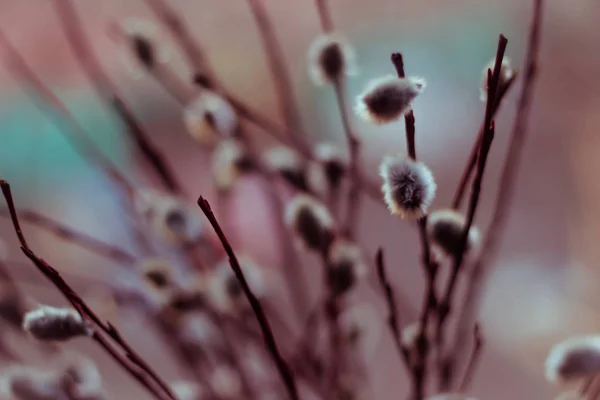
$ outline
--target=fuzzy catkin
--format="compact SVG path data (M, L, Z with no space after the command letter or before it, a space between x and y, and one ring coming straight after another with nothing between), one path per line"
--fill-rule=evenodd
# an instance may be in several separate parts
M402 217L410 217L419 218L426 214L429 207L434 199L437 187L433 175L427 166L420 162L415 161L408 157L392 156L387 156L383 160L380 166L380 175L383 180L382 190L384 194L384 199L391 213L399 215Z
M36 339L43 341L63 341L80 336L88 336L92 333L91 329L82 318L74 309L62 308L57 308L49 306L42 306L37 309L29 312L25 316L23 324L23 329Z

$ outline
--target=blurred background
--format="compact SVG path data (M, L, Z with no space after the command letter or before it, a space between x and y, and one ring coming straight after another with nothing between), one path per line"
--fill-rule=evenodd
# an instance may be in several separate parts
M599 166L600 81L596 79L600 64L598 19L600 4L597 0L547 0L544 15L540 81L536 89L530 129L507 230L491 276L480 318L487 341L472 393L484 400L551 398L558 389L544 382L544 359L551 344L572 334L597 332L600 274L596 266L600 253L596 240L600 230L600 188L594 175ZM426 77L429 86L414 104L419 157L433 170L439 188L434 207L448 206L485 109L478 96L482 68L494 55L499 32L508 38L507 53L516 68L522 67L531 11L531 1L433 0L330 0L334 24L356 48L359 73L348 81L351 103L370 79L395 72L388 58L393 51L403 52L407 74ZM32 208L108 242L136 251L111 182L73 151L49 118L38 110L6 68L0 67L0 176L11 183L19 207ZM69 48L50 2L35 0L0 0L0 25L15 46L87 130L101 149L139 185L156 185L139 166L135 148L125 137L122 126L95 96ZM107 23L130 17L154 18L141 0L77 0L76 6L93 41L94 50L155 142L168 155L191 199L201 194L216 202L208 173L209 160L183 128L181 107L149 76L131 77L125 50L107 36ZM217 74L229 89L267 116L282 121L275 90L255 23L244 0L170 0L206 50ZM284 50L303 124L312 144L324 139L346 145L332 89L314 87L307 74L306 52L320 29L313 1L263 0ZM424 281L418 264L419 240L414 226L390 215L384 207L366 198L360 222L359 238L371 256L380 245L384 248L393 283L402 288L416 309L420 304ZM31 226L25 228L33 248L94 301L102 281L112 279L115 265ZM237 189L229 211L234 215L236 246L276 269L278 263L273 232L256 233L270 213L264 200L250 181ZM487 227L520 87L520 79L500 110L477 225ZM395 399L407 389L401 364L386 331L371 354L370 373L377 400ZM406 151L403 123L375 127L354 119L362 141L365 173L377 181L378 163L384 154ZM159 339L143 331L144 322L133 316L103 309L142 354L167 378L178 378L178 370L162 352ZM115 398L146 398L136 384L93 346L83 340L67 344L98 360L107 390ZM22 287L40 303L65 304L54 288L28 264L15 265L11 270ZM188 82L192 75L168 33L162 33L173 67ZM23 261L9 221L1 219L0 236L8 245L9 260ZM381 298L365 291L364 296L385 315ZM265 147L271 143L258 129L252 133Z

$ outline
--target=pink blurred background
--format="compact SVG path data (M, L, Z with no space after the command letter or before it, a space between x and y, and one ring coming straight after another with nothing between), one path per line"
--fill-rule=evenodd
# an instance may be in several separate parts
M600 4L597 0L562 1L548 0L545 8L540 79L530 122L530 130L508 227L484 303L481 320L487 343L472 393L487 400L552 398L557 389L543 380L543 360L551 344L571 334L598 332L599 248L598 244L600 186L596 181L600 96L600 55L598 51ZM507 53L517 68L522 65L531 10L530 1L460 1L330 0L334 23L357 48L360 74L350 80L348 89L353 99L370 78L394 72L388 58L392 51L403 52L408 73L426 77L429 87L414 105L417 124L417 146L420 157L432 168L439 186L435 207L448 204L484 112L478 93L481 67L493 56L499 32L509 39ZM35 108L5 68L0 68L0 175L11 183L19 205L39 210L102 239L137 251L120 219L120 211L110 183L72 151L49 120ZM0 24L15 45L93 136L103 150L141 184L149 184L147 176L138 169L131 144L123 140L122 129L93 94L70 51L49 2L37 0L0 0ZM77 6L94 41L94 50L156 142L171 158L192 199L201 193L215 200L206 171L209 162L183 130L180 107L149 77L132 80L122 62L122 50L106 36L106 22L132 16L153 18L140 0L77 0ZM280 120L275 93L259 37L246 2L239 0L171 0L207 51L220 78L252 107ZM313 87L306 72L306 51L320 29L313 1L264 0L286 54L294 83L295 97L311 140L326 138L345 144L332 91ZM383 245L394 282L408 294L415 308L419 305L424 284L417 264L419 249L417 233L410 225L390 216L382 206L366 199L358 237L371 254ZM94 300L95 280L110 279L115 265L28 226L26 232L35 248ZM268 213L251 183L238 190L235 206L237 245L269 265L277 265L273 250L275 237L254 234ZM502 106L477 222L481 228L487 225L515 109L517 87ZM386 331L371 359L371 376L378 400L394 399L407 390L401 367ZM404 152L403 125L396 124L379 129L355 120L362 140L367 175L375 179L380 158L390 151ZM146 331L138 317L105 311L163 375L173 379L180 373L161 351L160 341ZM82 342L65 345L83 350L101 363L102 375L113 398L146 398L139 388L92 345ZM13 272L38 301L59 304L63 299L29 266L18 266ZM0 235L10 246L12 260L22 260L9 221L0 219ZM172 62L185 80L192 74L173 45ZM366 290L359 293L384 312L382 299ZM262 141L267 136L257 131L256 138Z

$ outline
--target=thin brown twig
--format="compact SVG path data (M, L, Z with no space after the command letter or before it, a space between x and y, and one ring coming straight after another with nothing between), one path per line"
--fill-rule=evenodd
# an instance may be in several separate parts
M0 29L0 45L4 50L6 57L4 57L6 65L11 71L25 86L29 86L39 98L33 98L36 100L35 104L41 107L40 99L58 113L60 117L53 113L50 113L57 125L62 126L63 121L68 122L69 127L59 130L72 146L77 151L83 156L87 157L99 166L119 187L123 188L130 197L133 195L134 187L129 181L119 170L112 161L102 154L93 142L88 136L83 127L73 118L65 105L43 82L34 71L30 68L17 50L10 42L4 33Z
M18 217L10 186L6 181L0 179L0 185L12 219L14 229L20 242L23 253L29 258L42 274L50 280L81 315L85 319L93 323L103 331L125 352L125 356L120 355L114 348L98 331L94 331L92 338L106 350L109 354L156 398L162 400L166 398L176 400L169 387L149 365L134 351L110 322L103 322L88 306L83 300L68 284L55 269L42 259L37 256L29 246L22 231ZM159 387L165 394L161 394L155 386Z
M137 259L136 256L117 246L106 243L93 237L69 227L35 211L25 209L18 212L19 218L23 221L45 230L62 239L82 247L99 255L113 260L121 265L134 265ZM6 218L11 218L10 212L5 209L0 209L0 216Z
M479 324L475 324L473 331L473 335L474 343L472 352L464 374L459 386L459 391L464 392L468 389L476 370L482 351L484 343L484 339Z
M461 176L451 204L452 209L456 210L460 209L468 183L477 164L477 157L484 129L484 124L482 121L482 124L477 135L477 139L473 142L467 162ZM498 90L492 111L494 117L499 110L503 99L513 85L517 77L516 71L507 81L503 82L501 86Z
M410 369L410 365L409 350L402 344L400 326L401 323L395 296L395 292L389 281L385 267L383 249L379 248L376 254L376 263L377 275L381 286L384 292L388 309L388 314L387 321L395 344L398 351L406 366Z
M293 129L295 133L291 138L296 147L309 149L306 137L302 132L301 119L294 100L294 92L289 71L285 64L285 58L282 47L278 40L272 24L268 16L262 0L247 0L250 9L260 33L269 66L274 82L278 98L281 104L285 125Z
M275 364L288 393L292 400L299 400L299 396L294 377L290 368L281 355L269 323L261 304L252 291L246 279L235 254L226 236L216 218L207 200L200 196L197 203L211 224L223 246L223 247L229 258L229 262L256 317L262 332L265 344Z
M361 200L359 172L360 174L360 142L357 137L351 126L345 92L345 84L338 78L334 83L334 89L340 113L341 119L348 145L350 157L349 161L348 174L350 181L350 188L348 194L348 204L346 212L345 225L343 231L344 235L350 239L355 239L357 227L359 221Z
M316 0L316 4L318 12L319 18L323 32L329 33L334 29L332 17L328 5L328 0Z
M146 161L150 165L165 187L169 190L179 194L183 193L183 188L176 178L172 168L158 148L151 143L146 132L138 121L133 112L127 105L109 76L105 73L97 58L93 53L90 41L82 26L80 19L71 0L53 0L54 6L61 22L64 33L73 53L87 76L97 94L109 109L113 110L125 125L128 132Z
M427 327L431 313L433 312L436 306L435 295L435 283L438 269L436 264L432 262L430 245L427 233L427 217L426 215L418 220L418 227L422 250L422 258L423 268L426 275L426 293L424 298L419 325L419 331L416 341L416 345L418 357L413 368L413 395L415 400L423 400L427 377L427 356L429 352L429 341L427 335ZM407 150L409 157L416 161L417 159L415 139L415 131L416 133L414 113L412 109L404 115ZM405 78L405 73L402 53L393 53L391 56L391 61L395 68L399 78Z
M485 128L478 154L478 161L476 175L473 182L466 220L457 252L454 254L451 272L441 301L438 308L438 316L436 330L436 340L438 351L442 358L442 362L440 366L440 389L446 389L450 386L453 377L452 358L445 360L443 355L444 349L445 323L451 312L451 305L459 276L464 260L470 230L474 221L480 198L481 188L488 156L494 136L493 105L493 100L498 89L502 62L508 40L501 34L498 41L498 48L493 72L488 70L488 92L484 123Z
M457 341L453 347L457 354L462 354L463 350L466 345L465 334L474 318L485 284L485 277L486 271L496 255L500 238L505 228L523 148L528 132L527 125L533 97L538 68L543 6L543 0L534 0L534 8L529 35L527 52L524 71L525 71L523 86L517 105L517 113L514 123L495 202L495 207L490 225L480 254L473 266L467 285L467 291L464 300L461 314L459 318L456 338Z

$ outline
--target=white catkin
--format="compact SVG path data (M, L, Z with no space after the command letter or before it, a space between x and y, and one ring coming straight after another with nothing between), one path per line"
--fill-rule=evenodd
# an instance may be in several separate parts
M309 195L300 194L295 196L286 206L285 213L285 221L287 225L305 247L312 250L322 250L329 245L332 238L333 238L334 220L329 211L320 201Z
M356 60L354 49L344 37L335 33L318 36L311 44L308 53L308 69L310 77L315 85L320 86L330 83L336 79L340 78L344 75L350 76L356 73Z
M383 180L382 190L384 194L384 199L391 213L400 215L402 217L408 217L419 218L426 214L429 207L434 199L437 187L433 175L429 169L425 164L413 160L408 157L392 156L385 156L380 166L380 175Z
M441 254L446 256L454 254L458 251L461 243L466 222L466 217L462 214L456 211L448 209L432 211L428 216L427 227L428 235L433 248ZM480 239L479 230L474 226L470 227L465 250L467 255L471 253L478 247Z
M594 374L600 373L600 336L582 336L570 338L553 346L546 360L545 366L547 379L552 382L561 381L571 381L590 376Z
M356 114L364 120L377 124L386 124L397 120L410 110L412 101L426 88L426 82L423 78L415 77L400 78L395 76L390 75L385 77L376 79L370 82L362 94L358 96L355 108Z
M92 330L74 309L63 308L59 308L48 306L42 306L37 309L29 312L25 316L23 323L23 329L36 339L43 341L64 341L79 336L91 336Z
M504 58L502 61L501 66L499 83L499 87L503 86L514 76L515 72L511 65L510 59ZM495 57L485 66L482 73L482 77L480 87L480 100L484 102L487 101L487 89L488 73L488 69L493 71L495 64Z
M230 103L221 96L211 91L206 90L201 93L186 106L183 113L183 120L189 134L200 143L206 145L213 144L217 137L226 138L235 136L239 126L239 122L236 111Z

